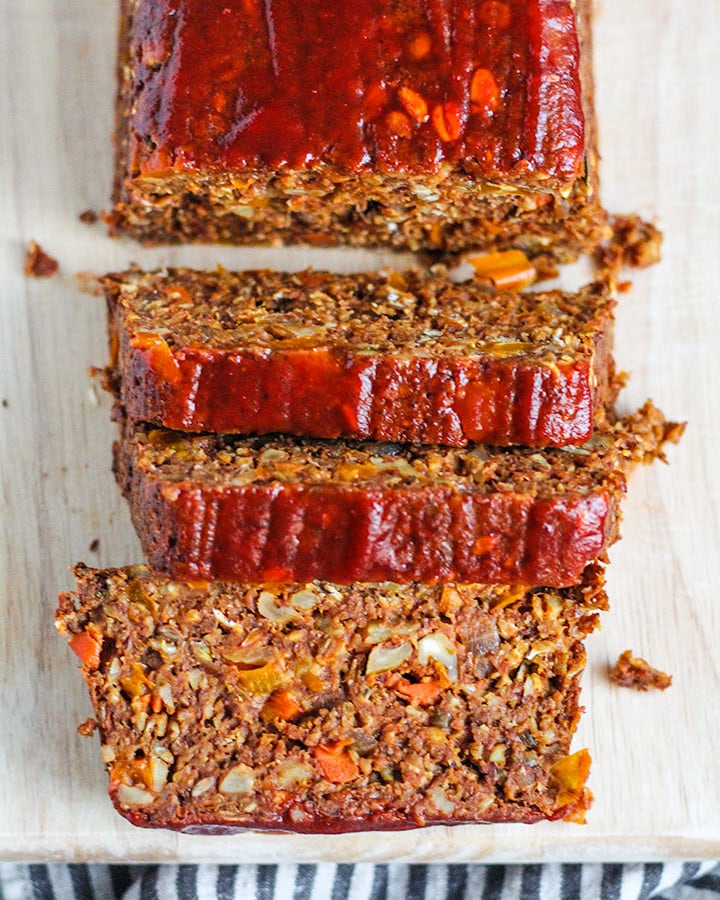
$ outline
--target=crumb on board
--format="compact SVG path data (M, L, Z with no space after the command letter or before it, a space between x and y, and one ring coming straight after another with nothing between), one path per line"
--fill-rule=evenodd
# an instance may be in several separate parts
M2 401L2 407L4 408L8 408L10 404L7 398L3 398Z
M89 551L94 553L98 552L100 546L100 542L99 538L94 538L91 542L89 546Z
M31 240L28 244L25 258L24 271L27 276L40 278L53 276L58 270L59 266L58 261L44 251L42 247L35 241Z
M77 729L77 733L84 737L91 737L99 725L94 718L87 718L84 722L79 725Z
M98 216L97 212L91 209L87 209L78 215L79 220L85 224L93 224L98 220Z
M610 221L612 232L611 238L599 245L595 252L595 262L597 269L596 279L615 284L619 272L623 267L644 268L659 262L661 258L662 232L654 225L633 214L613 216ZM616 287L625 294L631 286L631 282L623 282Z
M632 651L628 649L620 655L615 665L610 672L610 678L612 682L622 687L627 687L642 691L646 691L650 689L664 690L672 685L672 676L650 666L646 660L633 656Z
M661 257L662 232L655 226L636 215L617 216L612 219L613 241L621 255L622 264L637 268L644 268L659 262Z

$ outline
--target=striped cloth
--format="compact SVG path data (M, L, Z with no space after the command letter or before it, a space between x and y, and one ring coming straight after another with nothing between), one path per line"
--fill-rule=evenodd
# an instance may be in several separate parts
M163 865L153 866L0 864L0 900L718 900L720 896L720 862L674 862L622 865L618 864L476 865L427 865L381 864L337 865Z

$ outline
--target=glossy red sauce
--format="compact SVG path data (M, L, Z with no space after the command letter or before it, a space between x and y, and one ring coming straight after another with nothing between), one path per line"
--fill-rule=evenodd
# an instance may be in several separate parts
M149 564L156 572L178 580L211 580L255 583L323 580L345 585L356 581L437 583L448 581L475 583L526 584L564 587L578 583L587 564L598 558L617 535L618 498L609 489L543 498L509 492L464 494L447 487L375 489L334 484L307 486L276 482L242 486L208 487L187 482L171 485L132 473L129 494L133 516Z
M131 28L137 102L131 118L133 164L144 174L175 169L310 168L325 161L347 171L433 172L444 163L461 164L488 178L539 174L570 182L583 173L584 133L575 14L568 0L273 0L141 0Z
M563 362L553 368L492 358L408 359L367 354L351 358L321 348L259 353L226 353L198 347L179 349L170 357L166 344L147 346L140 339L128 351L127 374L123 381L123 405L131 418L182 430L263 434L279 432L327 438L345 437L395 441L413 441L461 446L470 441L496 444L561 445L586 441L592 431L595 396L591 384L595 372L585 361Z

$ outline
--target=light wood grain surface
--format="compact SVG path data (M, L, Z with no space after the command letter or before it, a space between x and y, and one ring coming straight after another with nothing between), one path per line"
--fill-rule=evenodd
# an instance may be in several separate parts
M720 317L716 295L720 281L720 122L717 0L598 0L596 19L596 71L605 204L614 211L636 210L660 223L666 235L663 264L636 275L634 290L621 298L617 330L617 360L633 377L621 403L629 409L650 395L670 416L690 421L683 443L669 451L670 462L637 472L626 508L623 541L612 550L610 588L613 605L601 633L591 638L583 698L587 711L575 744L592 749L591 786L596 798L587 825L440 828L388 836L305 837L251 834L233 837L194 837L134 829L111 810L96 741L79 738L74 728L92 712L74 661L52 626L57 590L71 587L68 566L79 559L98 566L137 562L141 554L111 476L109 406L88 377L88 366L105 363L103 303L78 290L77 272L99 272L139 264L326 266L348 271L389 263L383 254L191 247L149 251L107 238L102 225L81 225L78 213L107 206L110 182L115 9L113 0L4 0L0 5L0 418L2 533L0 545L0 859L184 861L462 861L637 860L720 857L720 671L720 534L715 476L720 417ZM609 686L607 667L628 646L674 676L674 685L662 695L642 695ZM35 238L61 261L61 274L49 280L26 279L22 273L25 243Z

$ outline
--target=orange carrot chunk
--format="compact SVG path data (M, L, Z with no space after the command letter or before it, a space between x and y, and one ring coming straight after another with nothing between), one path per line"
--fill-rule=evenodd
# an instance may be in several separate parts
M303 710L289 690L279 690L272 694L264 706L261 713L261 718L266 722L270 722L276 719L291 721L297 717Z
M90 669L98 669L100 662L100 658L101 644L93 635L86 631L76 633L69 642L71 648L86 667Z
M519 290L533 283L537 274L535 268L522 251L513 250L499 252L468 258L469 262L475 270L476 275L481 279L488 280L498 289L513 290Z
M318 745L314 751L314 755L328 781L337 784L346 783L356 778L359 773L358 767L346 751L347 741L339 741L328 745Z
M439 681L435 680L425 681L417 683L411 683L404 680L394 688L399 694L410 701L422 706L436 703L440 695L442 689Z

